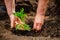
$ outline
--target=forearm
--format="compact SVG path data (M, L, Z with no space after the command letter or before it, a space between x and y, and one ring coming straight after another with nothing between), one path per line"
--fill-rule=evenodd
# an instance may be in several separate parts
M38 3L37 11L37 15L45 15L45 13L47 8L48 0L39 0Z
M12 11L15 12L15 0L13 0L12 3Z
M15 12L15 0L4 0L5 2L6 7L7 9L8 15L11 15L13 13L13 9Z

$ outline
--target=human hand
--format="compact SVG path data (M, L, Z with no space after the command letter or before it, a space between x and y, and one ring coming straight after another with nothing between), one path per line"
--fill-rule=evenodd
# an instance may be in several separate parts
M33 29L38 31L41 30L42 26L44 23L44 15L39 15L37 14L35 18L34 25L33 24Z
M11 28L15 28L16 24L18 24L22 23L20 19L17 17L16 17L12 14L8 17L10 17L10 23L11 21L10 25L11 23Z

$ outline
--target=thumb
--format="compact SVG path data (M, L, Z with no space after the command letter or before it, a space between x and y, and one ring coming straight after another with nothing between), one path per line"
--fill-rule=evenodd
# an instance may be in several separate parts
M33 29L34 31L36 28L36 22L34 22Z
M10 17L10 23L11 21L10 25L11 23L11 27L12 29L15 25L15 18L12 14Z
M42 23L36 23L36 28L37 26L36 30L38 31L41 30L42 26Z

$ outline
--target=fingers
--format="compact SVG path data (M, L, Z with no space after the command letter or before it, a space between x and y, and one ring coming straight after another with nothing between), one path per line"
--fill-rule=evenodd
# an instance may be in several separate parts
M42 26L42 23L36 23L36 28L37 26L36 30L38 31L41 30Z
M36 23L34 22L33 30L36 30L37 26L36 28Z
M38 15L36 15L34 23L33 29L38 31L41 30L42 26L44 22L44 16Z
M16 25L21 23L20 19L14 16L15 15L10 15L10 16L11 28L15 28Z
M18 24L20 24L20 20L16 17L15 18L15 25Z
M37 30L37 31L41 30L43 24L41 23L34 23L33 30Z

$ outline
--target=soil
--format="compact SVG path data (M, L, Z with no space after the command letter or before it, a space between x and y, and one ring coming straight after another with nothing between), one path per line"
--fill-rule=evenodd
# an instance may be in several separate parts
M59 3L60 5L59 0L55 1L57 0L52 0L54 1L50 0L49 5L48 3L48 8L46 13L45 22L41 30L42 31L32 31L34 30L28 31L17 31L14 29L10 29L10 21L6 11L6 7L3 5L0 6L0 8L2 9L1 6L3 6L3 10L2 10L1 10L0 15L0 40L60 40L60 17L59 12L60 14L60 8ZM33 23L36 12L37 4L38 3L34 0L35 1L29 0L31 1L25 2L26 1L22 2L21 1L19 2L20 1L16 2L16 11L19 11L21 9L18 9L23 7L25 10L25 14L26 12L29 16L27 20L26 19L27 24L28 24L32 27L33 27Z

